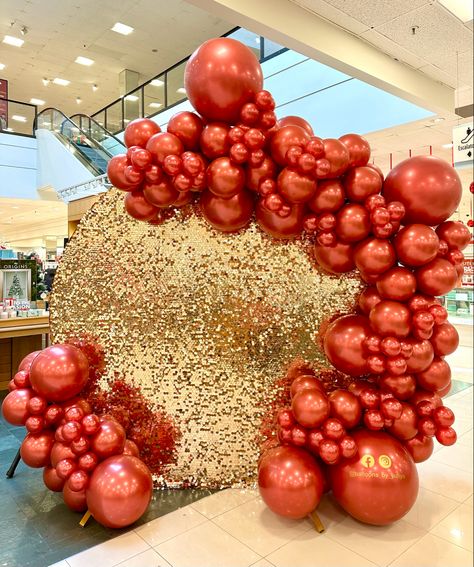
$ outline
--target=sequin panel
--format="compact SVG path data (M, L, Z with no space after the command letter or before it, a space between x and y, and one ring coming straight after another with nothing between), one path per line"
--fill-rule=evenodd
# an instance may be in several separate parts
M51 324L53 340L59 342L68 336L85 332L97 336L105 351L107 370L104 380L117 372L139 387L152 405L159 405L173 418L182 435L178 448L177 464L167 468L164 477L156 480L163 485L213 487L247 485L255 481L258 452L257 434L266 407L276 394L275 381L294 358L324 361L324 356L314 338L321 321L335 312L350 312L361 284L354 276L332 277L321 274L312 264L302 243L275 242L253 225L239 234L226 235L209 227L199 215L178 215L157 227L133 220L123 210L123 192L113 189L102 196L85 216L67 247L56 277L51 305Z

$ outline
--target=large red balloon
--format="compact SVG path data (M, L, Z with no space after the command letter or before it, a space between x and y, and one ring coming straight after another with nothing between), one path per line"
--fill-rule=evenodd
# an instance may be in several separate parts
M107 459L98 465L91 476L89 486L86 492L88 507L94 518L104 526L112 528L120 528L130 525L140 518L146 510L151 499L153 486L150 472L146 465L138 458L128 455L117 455Z
M352 167L364 166L368 163L370 156L370 146L366 139L359 135L351 133L342 136L338 139L346 146L349 152L349 166Z
M124 138L125 144L128 148L135 146L145 147L150 137L162 130L157 123L152 120L145 118L140 118L130 122L125 129Z
M403 407L401 416L397 419L395 419L393 425L388 428L389 432L396 437L402 440L408 440L414 437L418 433L417 424L418 418L414 406L410 403L402 402Z
M252 217L253 211L253 198L251 193L245 190L241 191L229 199L225 199L214 195L211 191L207 190L202 193L200 201L200 206L205 219L215 228L224 232L234 232L248 225Z
M202 119L195 113L187 111L182 111L172 116L167 125L167 131L173 134L180 139L183 145L186 150L195 150L199 148L199 142L203 126Z
M330 411L330 415L338 419L346 429L352 429L358 424L361 418L362 409L358 399L352 392L342 389L337 389L332 391L329 395Z
M298 116L287 116L282 118L277 121L277 127L280 128L290 125L294 126L298 126L304 129L310 136L314 136L314 132L310 124L304 119Z
M433 347L430 341L426 340L407 339L407 343L412 347L412 354L407 360L407 372L419 372L424 370L429 367L434 357L434 352Z
M368 369L367 362L364 350L364 340L373 333L368 318L360 315L347 315L337 319L328 327L323 340L325 352L331 363L340 371L354 376L360 376L368 373Z
M449 365L443 358L435 357L433 361L429 367L416 375L417 382L420 387L426 390L435 392L446 388L451 382L451 371Z
M157 212L155 207L166 208L174 204L178 199L180 195L178 191L174 187L169 177L163 176L160 182L154 183L145 183L143 189L143 195L145 199L150 205L149 207L143 206L143 211L140 209L139 213L142 214L145 221L147 216L153 213L153 216ZM126 199L126 207L128 213L137 218L137 216L129 211ZM134 205L134 210L137 210L139 203L137 199L137 204Z
M340 140L329 138L323 140L325 155L324 157L330 162L330 169L328 173L322 177L327 179L341 176L349 167L350 155L347 148Z
M314 256L319 265L327 272L335 274L349 272L355 268L353 257L353 247L349 244L340 242L336 242L336 244L332 246L323 246L317 243L314 246Z
M435 326L430 341L437 356L445 356L453 353L457 348L459 344L459 336L458 332L454 326L448 322Z
M129 164L128 156L124 154L120 154L112 157L107 165L107 175L111 184L120 189L126 191L133 191L138 188L139 184L130 182L125 176L125 169Z
M186 65L184 77L184 84L189 99L194 108L203 116L210 120L215 120L233 123L237 123L241 108L244 104L253 100L255 94L261 90L263 85L263 75L259 62L251 50L240 42L230 38L216 38L204 42L191 56Z
M313 511L318 505L323 493L324 479L323 474L316 460L305 450L289 446L280 446L269 450L262 457L259 464L258 478L259 490L263 500L272 511L283 516L295 519L303 518Z
M341 208L345 200L345 194L343 186L340 180L336 179L319 181L315 194L308 203L309 208L314 212L318 214L326 212L336 212Z
M157 164L162 165L166 157L170 155L181 155L184 150L183 144L179 138L173 134L168 132L159 132L151 137L147 143L146 148L152 155L154 160Z
M440 258L436 258L427 264L417 269L416 276L419 290L423 293L436 296L444 295L453 289L456 285L458 277L455 267L447 260Z
M287 125L276 131L271 140L271 145L270 143L272 157L279 165L284 166L287 164L286 153L291 146L296 146L303 148L310 139L309 135L302 127L295 125Z
M21 444L20 453L22 460L29 466L33 468L41 468L49 465L51 452L54 442L54 433L50 430L45 430L38 433L28 433Z
M360 204L349 203L339 210L336 216L336 233L343 242L351 242L349 243L360 241L368 236L371 228L368 210Z
M29 400L34 396L34 392L29 387L24 389L16 389L7 394L2 404L2 414L6 421L12 425L20 426L24 425L29 415L28 406Z
M382 300L375 305L370 312L369 317L372 328L381 336L393 336L401 338L406 337L410 334L411 326L411 317L410 310L402 303L396 301L386 300Z
M360 521L375 525L386 525L400 519L411 509L417 497L419 484L416 467L410 455L401 443L386 433L363 430L352 433L358 448L358 455L350 460L342 460L339 464L329 467L330 481L335 499L349 514Z
M410 440L404 442L404 445L412 457L415 463L420 463L426 461L432 454L434 449L434 445L432 437L425 436L418 434Z
M91 438L91 450L101 459L105 459L114 455L122 454L124 448L126 436L125 431L119 423L113 420L104 420L100 425L98 430Z
M43 480L46 487L50 490L56 492L61 492L63 489L65 481L57 475L55 468L50 466L46 466L43 470Z
M396 301L406 301L415 294L417 284L416 279L412 271L402 267L395 267L385 272L377 279L376 286L381 297Z
M369 237L357 245L354 252L354 258L356 266L361 272L372 275L380 275L394 265L396 261L396 255L392 245L387 240Z
M368 196L379 193L382 188L382 180L377 172L373 168L367 167L356 167L348 170L348 171L344 177L344 187L347 195L351 201L363 203Z
M304 210L302 205L293 205L290 214L286 217L280 217L277 213L270 211L263 205L262 201L259 201L256 208L256 220L261 229L276 238L287 239L293 238L301 234L303 227L303 214Z
M418 223L436 226L450 217L459 204L462 192L462 186L459 177L454 168L446 162L433 156L416 156L403 161L390 171L385 180L383 190L383 194L387 201L401 201L405 207L406 213L402 220L403 224Z
M246 174L246 186L253 191L258 192L260 183L266 179L274 179L276 175L277 167L275 162L270 157L266 156L263 161L259 166L248 166Z
M410 224L398 232L394 240L394 244L397 255L400 262L406 265L414 267L422 266L435 258L438 252L439 246L439 238L433 229L423 224Z
M317 185L315 180L308 175L302 174L291 168L285 167L280 173L277 180L277 183L280 194L290 203L294 204L306 202L312 198L315 193Z
M63 498L65 503L72 511L79 512L84 512L88 509L85 490L79 491L73 491L69 484L69 480L67 480L64 485L63 490Z
M440 239L445 241L451 249L464 250L472 240L472 235L469 229L462 222L456 221L448 221L439 225L436 230L436 233Z
M34 359L41 352L39 349L38 351L34 351L30 353L25 357L22 360L18 368L18 371L28 371L29 373L31 365Z
M207 169L206 173L208 188L215 196L228 199L241 192L244 187L245 179L245 173L242 167L231 162L230 157L219 157L211 162Z
M45 349L34 359L30 373L30 381L35 391L50 401L65 401L78 394L85 386L89 377L89 365L88 360L81 350L72 345L66 344L58 344Z
M221 122L214 122L206 125L201 134L200 143L200 147L205 156L210 159L214 159L221 156L227 155L230 147L230 143L228 139L228 133L230 129L228 125Z

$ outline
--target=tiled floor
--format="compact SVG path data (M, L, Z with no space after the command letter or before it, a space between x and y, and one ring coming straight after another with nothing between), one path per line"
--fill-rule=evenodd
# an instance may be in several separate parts
M8 481L0 480L3 492L0 533L6 534L10 547L0 549L0 566L42 567L65 557L55 567L314 567L390 566L395 567L471 567L473 563L473 397L472 376L472 340L468 336L467 342L450 360L459 379L455 393L445 400L455 412L458 443L449 449L438 445L432 459L419 465L420 491L416 504L402 520L389 527L375 527L362 524L352 519L327 495L317 509L327 531L318 535L309 519L294 521L275 516L262 502L256 490L226 490L203 497L204 491L159 492L155 494L151 509L140 525L129 531L115 532L103 528L93 521L83 530L77 526L78 516L66 510L59 497L41 488L41 474L20 465L18 477ZM2 459L1 475L16 451L17 443L13 434L21 436L21 432L0 424L0 455Z

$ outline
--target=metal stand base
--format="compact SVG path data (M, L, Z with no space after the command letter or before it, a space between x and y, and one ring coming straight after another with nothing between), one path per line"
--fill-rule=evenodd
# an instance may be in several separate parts
M6 473L6 477L8 478L12 478L19 463L21 458L20 453L20 449L18 449L17 453L14 458L12 462L10 467Z

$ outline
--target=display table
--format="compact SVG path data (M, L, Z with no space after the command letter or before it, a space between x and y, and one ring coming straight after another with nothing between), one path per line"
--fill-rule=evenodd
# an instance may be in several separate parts
M48 346L49 324L49 316L40 316L42 317L15 318L4 320L0 320L0 390L6 389L9 381L15 373L22 358L32 351L41 349Z

